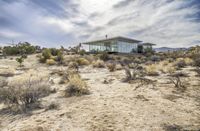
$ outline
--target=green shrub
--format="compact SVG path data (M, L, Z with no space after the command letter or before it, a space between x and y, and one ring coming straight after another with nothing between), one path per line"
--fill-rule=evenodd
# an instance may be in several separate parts
M42 55L46 61L46 59L50 59L52 55L51 56L51 51L49 49L45 49L42 51Z
M20 64L18 65L22 66L22 64L24 61L24 57L22 56L18 58L16 58L16 61Z

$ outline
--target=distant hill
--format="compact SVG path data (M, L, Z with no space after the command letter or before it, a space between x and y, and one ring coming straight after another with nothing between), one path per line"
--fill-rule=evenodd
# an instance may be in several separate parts
M162 47L158 48L153 49L157 52L169 52L167 51L171 52L181 50L187 50L189 48L175 48L165 47Z

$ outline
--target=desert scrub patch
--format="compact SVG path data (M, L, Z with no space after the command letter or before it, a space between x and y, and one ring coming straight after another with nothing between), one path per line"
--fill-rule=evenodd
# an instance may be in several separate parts
M108 64L106 65L108 69L110 72L114 72L116 69L116 63L114 62L108 62L110 63L106 63Z
M10 107L17 107L24 111L26 111L26 109L31 108L33 104L38 103L40 98L47 96L51 93L51 91L50 84L46 81L41 78L37 77L32 77L26 78L26 80L20 81L17 82L19 83L12 84L7 87L3 88L0 89L0 102L1 102Z
M105 65L104 61L100 60L98 60L93 62L92 61L92 66L95 68L104 68L105 66Z
M156 64L152 64L150 65L149 65L145 67L146 73L147 75L152 76L158 76L159 75L158 70L158 68Z
M65 96L68 97L73 96L77 96L86 95L90 93L87 85L85 81L84 82L78 74L73 74L75 75L70 75L68 79L69 79L69 81L68 85L65 90Z
M77 61L78 64L81 65L89 65L90 63L87 59L83 58L79 58Z
M46 64L51 65L55 65L56 63L57 62L53 59L47 59L46 62Z

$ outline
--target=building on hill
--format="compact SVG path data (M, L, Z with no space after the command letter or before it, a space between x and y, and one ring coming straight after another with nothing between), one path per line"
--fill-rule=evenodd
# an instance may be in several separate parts
M91 41L82 43L80 44L89 45L89 52L99 52L106 51L110 53L142 53L146 51L148 48L148 50L152 50L153 49L152 46L156 44L146 43L142 43L142 41L129 38L119 36L119 37L108 38L99 40Z

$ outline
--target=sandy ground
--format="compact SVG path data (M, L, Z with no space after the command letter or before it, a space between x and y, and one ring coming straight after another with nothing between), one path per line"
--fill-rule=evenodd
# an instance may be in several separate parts
M200 93L199 78L195 77L195 73L191 71L191 66L184 69L185 72L189 73L189 77L185 80L190 84L184 93L177 93L171 84L168 83L167 75L162 75L155 77L149 77L157 81L155 87L149 85L141 87L135 90L136 84L123 83L121 81L125 74L123 70L110 73L106 68L98 69L94 69L90 66L80 68L80 73L82 77L88 84L91 93L92 94L78 97L68 97L70 98L63 97L63 91L67 85L63 85L57 84L61 76L55 75L51 76L55 84L51 86L57 89L57 93L49 95L41 100L44 106L53 102L59 104L59 108L55 110L50 110L40 109L32 111L31 113L14 115L7 113L3 113L4 105L0 105L0 130L3 131L165 131L192 130L196 131L200 130ZM29 58L25 60L25 67L30 68L36 72L49 73L55 69L65 68L67 67L53 66L49 66L38 63L35 55L27 57ZM15 60L8 59L0 59L0 67L2 68L10 66L11 67L17 68L17 64ZM111 82L107 84L103 83L104 79Z

